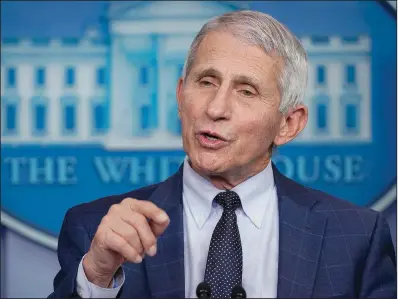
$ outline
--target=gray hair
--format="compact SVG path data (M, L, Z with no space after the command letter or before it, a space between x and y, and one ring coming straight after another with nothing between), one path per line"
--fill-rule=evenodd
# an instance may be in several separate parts
M286 114L291 108L303 103L305 91L307 84L307 56L305 51L299 40L283 25L271 16L257 11L248 11L242 10L240 11L230 12L212 19L204 25L194 39L188 52L187 58L185 62L182 76L185 79L193 65L196 51L206 34L212 31L216 31L227 30L232 33L238 38L252 45L260 46L268 55L276 55L282 58L284 62L278 79L278 83L281 96L281 101L279 111Z

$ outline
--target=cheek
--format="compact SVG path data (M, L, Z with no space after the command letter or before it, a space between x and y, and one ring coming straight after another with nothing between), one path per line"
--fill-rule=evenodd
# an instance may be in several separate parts
M197 117L196 106L195 108L194 102L187 99L182 104L181 102L180 110L180 114L182 129L182 136L184 139L188 139L192 137L196 121Z
M190 127L194 126L195 121L200 118L201 115L203 115L204 108L201 106L204 106L200 103L203 102L198 99L195 100L195 98L189 97L185 97L185 99L181 104L180 109L181 119L187 128Z
M263 115L251 118L246 120L246 125L241 127L242 129L240 132L239 137L241 148L241 152L243 153L251 148L252 149L268 149L272 143L278 131L278 126L276 117L266 114L268 115Z

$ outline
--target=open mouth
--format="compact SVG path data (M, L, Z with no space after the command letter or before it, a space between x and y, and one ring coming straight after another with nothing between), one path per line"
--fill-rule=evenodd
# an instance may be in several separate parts
M198 139L201 145L202 146L206 148L213 149L218 149L226 145L227 144L227 140L221 136L214 132L210 131L201 131L199 135L198 134Z
M224 140L215 135L208 133L202 133L201 135L205 137L206 139L215 141L218 140Z

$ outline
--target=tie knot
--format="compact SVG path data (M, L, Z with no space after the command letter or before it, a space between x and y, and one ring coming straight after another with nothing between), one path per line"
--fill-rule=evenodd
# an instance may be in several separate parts
M224 192L220 192L215 198L215 201L220 205L222 206L224 210L233 210L233 211L240 207L241 207L241 201L239 196L236 192L228 190Z

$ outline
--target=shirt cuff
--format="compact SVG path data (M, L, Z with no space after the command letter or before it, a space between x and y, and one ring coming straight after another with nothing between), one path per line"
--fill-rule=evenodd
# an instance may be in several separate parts
M113 278L112 288L103 288L96 285L92 283L88 280L84 271L83 265L83 261L84 257L83 257L79 265L76 281L76 290L78 295L82 298L116 298L120 290L123 285L125 280L125 276L124 271L122 267L120 267Z

